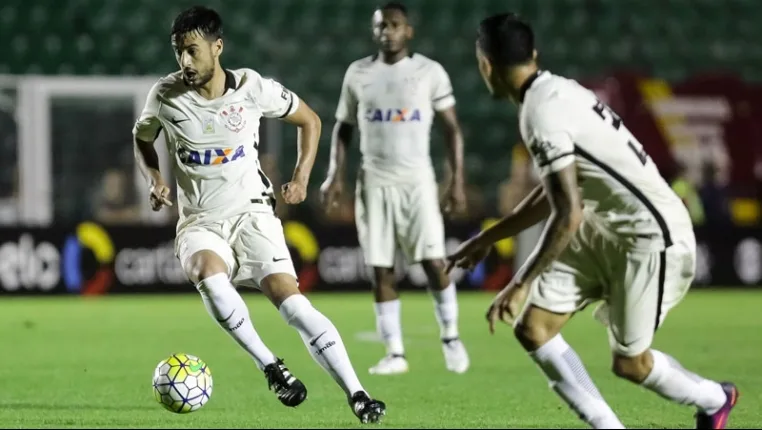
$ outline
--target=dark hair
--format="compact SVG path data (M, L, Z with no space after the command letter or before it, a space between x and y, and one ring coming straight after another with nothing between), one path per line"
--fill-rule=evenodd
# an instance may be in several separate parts
M527 63L533 58L534 44L534 34L530 26L513 13L502 13L485 18L480 24L477 34L477 43L481 50L495 65L510 66Z
M390 10L395 10L400 12L406 17L408 16L408 12L407 7L403 4L399 2L395 1L390 1L383 6L378 9L383 11Z
M172 25L171 36L174 37L193 32L198 32L205 38L209 40L216 40L222 37L223 33L223 29L222 20L220 16L215 10L201 6L194 6L178 14Z

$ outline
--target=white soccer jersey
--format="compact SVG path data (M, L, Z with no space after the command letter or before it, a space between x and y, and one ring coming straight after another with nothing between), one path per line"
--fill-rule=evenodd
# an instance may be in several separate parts
M542 176L558 171L576 161L580 189L585 207L599 215L613 232L626 240L634 247L660 251L673 243L673 238L683 234L692 234L692 225L685 206L663 178L641 145L612 110L596 98L595 94L575 81L541 71L526 83L522 90L519 117L520 132Z
M446 71L438 62L416 53L409 56L392 65L384 63L378 55L354 61L346 70L336 114L338 121L358 126L360 133L360 143L365 184L381 185L416 182L435 177L430 155L430 131L435 112L451 108L455 103L451 83Z
M298 97L275 80L267 79L250 69L226 71L226 93L219 98L207 100L185 85L180 72L173 73L159 80L150 91L143 111L134 126L133 133L137 139L152 142L163 129L169 155L173 157L173 172L178 184L179 229L189 223L201 220L215 221L245 212L258 200L262 201L272 195L272 184L262 171L258 159L259 127L261 117L282 118L296 111L299 101Z

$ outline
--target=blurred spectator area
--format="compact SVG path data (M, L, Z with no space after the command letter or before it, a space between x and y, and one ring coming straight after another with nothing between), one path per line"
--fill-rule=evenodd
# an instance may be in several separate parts
M490 13L514 9L534 24L542 66L576 79L602 77L614 70L626 69L675 82L702 71L731 71L748 81L759 81L762 62L762 2L758 0L519 0L407 0L416 30L413 49L442 62L452 79L466 141L467 178L496 211L499 184L509 176L513 146L518 138L514 107L491 100L480 79L474 58L474 36L479 20ZM0 60L0 74L163 75L177 68L167 35L173 18L181 9L196 3L183 0L79 0L55 2L48 0L4 0L0 6L0 38L10 52ZM366 0L224 0L203 2L219 10L225 21L225 52L223 58L225 67L251 67L277 78L305 99L324 120L324 132L310 190L315 195L327 167L329 138L337 99L346 67L354 60L374 53L369 22L374 7L383 2ZM135 115L130 105L111 101L85 107L74 104L55 105L55 161L56 193L68 190L66 201L56 202L56 216L88 216L102 186L91 178L112 181L111 169L124 169L131 155L129 130ZM295 129L285 126L276 164L282 178L289 178L296 159ZM445 144L436 124L431 148L439 174L443 170ZM0 94L0 145L12 151L11 135ZM4 196L14 180L3 163L0 185ZM355 144L349 161L354 169L360 157ZM87 168L94 172L84 181L77 176Z

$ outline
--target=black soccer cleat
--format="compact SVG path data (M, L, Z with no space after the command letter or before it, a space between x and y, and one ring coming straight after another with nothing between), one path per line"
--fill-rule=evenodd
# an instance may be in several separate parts
M275 393L283 405L290 407L296 407L305 401L307 397L307 390L303 383L294 376L284 364L283 359L278 359L276 362L268 365L263 369L268 383L268 388Z
M384 402L370 398L366 392L358 391L349 399L349 403L354 413L360 420L362 424L373 423L379 423L386 414L386 406Z

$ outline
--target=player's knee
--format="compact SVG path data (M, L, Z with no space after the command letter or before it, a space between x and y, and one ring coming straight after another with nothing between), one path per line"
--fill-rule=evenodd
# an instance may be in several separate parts
M283 302L291 296L300 294L297 281L292 275L284 273L277 273L266 276L260 283L260 288L264 295L279 309Z
M374 290L393 289L395 288L396 281L393 268L377 267L373 267L374 281L372 285Z
M431 260L425 260L421 261L421 265L423 269L427 275L435 274L438 275L443 272L445 265L443 260L437 259Z
M374 274L373 278L372 289L373 295L376 302L383 302L392 301L398 299L399 295L396 288L396 281L393 268L375 267L373 269Z
M449 278L444 272L445 265L443 260L436 259L434 260L425 260L421 261L421 265L428 279L430 288L437 290L445 289L449 284Z
M651 372L653 365L652 356L648 350L635 356L626 356L616 353L613 356L612 370L618 377L629 380L636 383L640 383L644 381Z
M195 284L212 276L222 273L227 274L228 270L226 263L215 253L207 250L203 250L196 253L191 256L188 266L186 269L189 279Z
M570 314L562 314L556 313L537 307L533 305L529 305L522 313L514 326L514 334L517 339L525 349L530 352L538 349L559 334L562 328L570 318Z
M519 320L514 327L514 335L523 347L528 351L533 351L539 348L555 336L557 332L552 330L552 328L546 325L529 321Z

